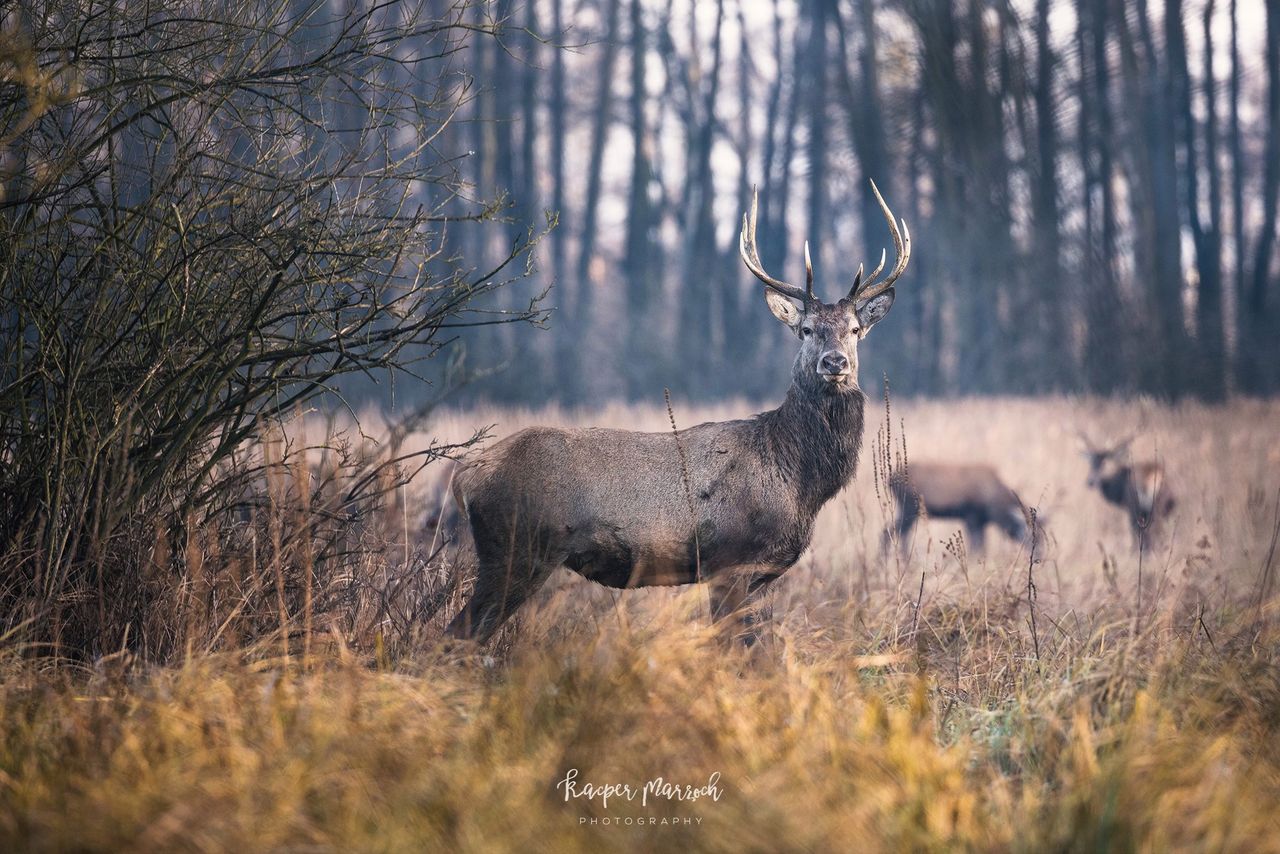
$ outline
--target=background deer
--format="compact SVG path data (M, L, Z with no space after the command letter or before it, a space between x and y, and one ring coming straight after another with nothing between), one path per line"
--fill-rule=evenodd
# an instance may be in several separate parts
M901 467L891 475L889 487L898 510L898 517L893 527L902 546L922 513L932 518L959 519L965 524L967 540L976 551L985 548L985 526L993 523L1015 541L1021 542L1034 532L1033 544L1038 546L1042 540L1044 519L1037 515L1033 532L1030 513L1017 494L1002 481L993 467L983 464L959 464L940 462L913 462L908 466ZM891 532L886 530L885 545L889 542Z
M894 303L893 284L907 268L911 241L905 221L901 229L873 183L872 188L890 228L897 256L893 269L878 282L885 258L864 282L861 265L849 294L831 305L814 297L812 264L805 244L806 290L772 277L762 267L755 244L757 201L743 218L739 252L748 269L765 284L769 310L800 339L790 387L782 406L749 419L706 423L673 433L645 433L608 429L529 428L508 437L461 466L454 480L454 498L472 528L478 564L475 592L446 629L447 637L486 640L561 565L605 586L620 588L709 582L713 620L733 614L749 626L755 622L751 607L764 588L793 565L810 542L815 514L853 477L861 445L865 396L857 383L857 344Z
M1105 500L1124 509L1128 516L1133 533L1138 542L1149 544L1157 540L1176 503L1163 466L1157 461L1131 461L1129 449L1133 436L1107 447L1095 446L1083 432L1080 436L1090 467L1087 485L1098 490Z

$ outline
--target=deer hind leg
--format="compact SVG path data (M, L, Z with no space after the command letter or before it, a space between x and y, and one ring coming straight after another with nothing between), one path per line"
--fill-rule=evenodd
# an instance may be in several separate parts
M526 564L481 564L474 591L467 602L445 630L445 637L460 640L473 640L480 644L487 642L518 609L544 584L557 564L550 561L536 561Z
M475 587L468 601L445 629L445 636L450 639L473 640L481 644L487 642L528 598L538 591L560 562L550 556L547 545L534 526L513 524L504 536L493 537L483 523L473 516L472 528L475 535L478 564Z
M1030 541L1032 532L1021 509L1007 511L1004 515L997 518L996 523L1010 539L1019 544Z
M986 517L981 515L970 515L965 517L966 539L973 552L980 553L985 550L985 537Z

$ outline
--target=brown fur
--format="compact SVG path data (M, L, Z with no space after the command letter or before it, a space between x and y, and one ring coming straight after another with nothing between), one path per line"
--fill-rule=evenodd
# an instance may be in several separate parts
M1163 465L1154 461L1129 461L1128 441L1108 449L1099 449L1087 444L1086 455L1090 462L1089 485L1098 489L1105 500L1123 509L1128 517L1136 541L1149 544L1158 542L1175 507L1176 500Z
M993 467L982 464L960 464L940 462L912 462L907 468L896 473L890 480L890 490L900 513L894 526L901 543L905 544L909 533L922 513L934 518L960 519L965 523L968 541L976 550L985 546L985 527L993 523L1017 542L1027 537L1030 514L1015 492L1002 481ZM1043 519L1037 518L1036 530L1039 535ZM886 544L890 535L886 531Z
M750 622L753 615L742 613L767 585L793 565L810 542L815 514L853 476L862 439L864 396L856 381L858 341L894 300L891 289L867 301L844 299L833 305L812 300L799 309L770 291L770 309L801 338L790 390L781 406L750 419L702 424L673 434L599 429L529 428L509 437L463 465L454 481L454 494L471 527L479 563L475 593L446 629L449 637L485 640L561 565L605 586L620 588L709 582L714 618L736 614Z

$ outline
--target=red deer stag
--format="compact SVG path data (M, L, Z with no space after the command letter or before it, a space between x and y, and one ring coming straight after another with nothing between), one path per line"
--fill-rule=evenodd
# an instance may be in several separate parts
M454 481L454 498L472 528L479 568L473 594L445 631L450 638L486 641L559 565L613 589L708 582L714 621L732 615L731 629L749 628L740 636L749 646L756 638L754 606L763 590L793 565L809 544L815 515L854 476L863 432L865 397L857 382L857 344L889 310L896 296L892 286L906 268L910 253L910 234L904 221L901 229L873 183L872 188L890 228L898 259L882 281L885 258L864 282L860 266L849 294L831 305L814 296L812 267L805 244L807 288L803 290L767 274L756 249L756 200L743 220L739 250L747 269L764 283L768 308L800 340L790 387L782 406L749 419L700 424L674 433L644 433L610 429L528 428L508 437L461 466Z
M898 509L898 517L894 527L903 545L922 512L930 517L962 520L966 528L966 539L976 551L984 549L986 525L993 523L1017 543L1026 540L1030 531L1031 515L1015 492L1002 482L992 466L981 464L957 464L938 462L913 462L890 477L890 490ZM1033 546L1042 543L1044 518L1036 515ZM886 546L891 532L886 532Z
M1087 484L1090 488L1098 489L1105 500L1121 508L1127 513L1136 542L1148 545L1157 541L1164 523L1171 514L1176 502L1162 465L1154 461L1132 461L1128 450L1134 436L1107 447L1095 446L1083 432L1080 436L1090 468Z

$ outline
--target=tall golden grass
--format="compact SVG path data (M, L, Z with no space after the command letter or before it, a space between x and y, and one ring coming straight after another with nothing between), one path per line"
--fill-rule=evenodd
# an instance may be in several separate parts
M437 572L432 525L447 467L387 503L371 549L336 578L302 560L274 555L263 565L298 565L277 598L268 587L253 607L253 626L268 625L282 606L286 631L241 646L227 637L234 597L202 597L208 608L188 607L185 661L170 667L143 664L122 653L77 667L37 658L11 643L0 657L0 847L36 850L648 850L678 846L691 850L1280 850L1280 631L1268 573L1275 574L1280 404L1243 401L1220 407L1084 400L980 399L869 407L864 459L855 483L822 513L811 549L776 587L773 628L762 651L725 648L706 624L704 594L698 588L612 592L560 572L490 648L475 655L443 652L432 642L459 597L425 622L395 604L409 574ZM904 437L907 457L992 462L1025 500L1048 516L1049 542L1042 556L990 533L986 554L973 553L952 523L921 525L908 549L881 555L880 535L892 512L869 464L875 454L900 454ZM1135 454L1161 458L1180 499L1173 531L1156 548L1138 553L1123 515L1087 489L1077 430L1100 439L1138 431ZM486 422L500 435L531 423L587 423L664 431L668 413L659 405L592 412L477 410L441 415L431 435L458 440ZM717 795L692 801L565 798L564 778L573 769L579 783L643 785L654 778L699 788L715 777ZM197 542L187 548L190 570L220 585L219 553ZM679 425L748 414L748 406L677 407ZM294 588L307 572L318 588L303 598Z

